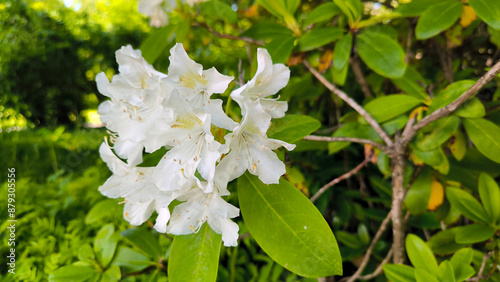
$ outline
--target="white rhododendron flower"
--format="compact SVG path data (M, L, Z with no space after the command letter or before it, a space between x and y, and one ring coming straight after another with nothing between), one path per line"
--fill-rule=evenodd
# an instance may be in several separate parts
M177 7L177 0L141 0L138 7L138 10L140 13L150 17L150 26L157 27L161 27L167 25L169 21L169 18L166 11L171 11Z
M267 134L272 118L283 116L287 108L286 102L265 98L278 92L288 82L289 70L282 64L273 64L268 53L263 49L258 50L258 68L254 78L231 94L241 107L242 117L241 123L236 123L223 112L221 99L211 99L211 95L225 92L234 77L221 75L215 68L203 70L203 66L191 60L181 44L177 44L171 49L168 75L157 71L143 59L139 50L135 50L130 46L123 47L116 52L119 72L110 82L104 73L97 74L96 80L99 92L111 99L99 105L98 112L103 123L110 132L110 145L105 141L100 148L100 155L113 174L98 190L109 198L123 198L125 219L133 225L140 225L156 213L155 229L159 232L177 235L196 233L205 222L217 233L221 235L225 246L237 246L239 226L231 220L239 215L239 209L226 202L222 197L229 195L228 182L240 176L247 170L267 184L276 183L285 172L285 166L273 150L283 147L291 151L295 146L279 140L269 139ZM144 153L152 153L162 148L168 150L153 167L139 167ZM174 200L181 201L170 215L171 204ZM162 1L152 1L148 5L162 6Z
M288 106L286 101L277 101L277 99L265 98L276 93L289 83L290 71L284 64L273 64L270 56L267 50L262 48L258 48L257 53L257 57L258 67L255 75L248 83L232 92L231 97L238 102L244 111L243 103L247 100L251 100L254 101L259 100L264 110L274 118L280 118L284 116Z

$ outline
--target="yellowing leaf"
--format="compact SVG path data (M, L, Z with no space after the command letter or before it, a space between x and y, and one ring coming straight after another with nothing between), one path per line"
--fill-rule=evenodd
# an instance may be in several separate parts
M463 38L462 37L462 28L460 25L456 24L450 28L445 31L445 35L447 39L447 45L448 49L451 49L462 45Z
M460 17L460 25L464 28L470 25L477 17L476 13L473 8L467 5L463 5L462 10Z
M258 4L254 4L251 6L243 12L244 17L250 18L254 17L258 17Z
M333 51L329 49L328 49L321 55L319 63L319 71L322 72L326 71L330 66L332 62L333 56Z
M442 184L434 178L432 178L431 187L431 195L428 204L428 210L433 211L437 209L443 202L444 196L444 189Z

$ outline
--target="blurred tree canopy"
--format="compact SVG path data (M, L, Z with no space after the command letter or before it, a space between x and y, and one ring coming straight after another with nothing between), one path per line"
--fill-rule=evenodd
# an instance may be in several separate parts
M86 1L82 4L66 2L68 7L60 0L36 1L11 0L0 4L0 68L1 88L0 104L4 119L13 112L23 116L35 125L52 126L60 124L68 124L79 127L84 123L80 112L87 108L95 108L100 98L94 94L97 90L94 81L95 75L105 68L110 73L114 69L109 67L115 65L114 51L124 44L137 44L145 32L149 30L146 20L136 12L137 6L136 1ZM10 108L15 111L7 112Z

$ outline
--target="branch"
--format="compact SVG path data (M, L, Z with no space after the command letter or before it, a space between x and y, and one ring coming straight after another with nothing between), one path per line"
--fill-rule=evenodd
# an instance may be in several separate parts
M368 144L384 152L387 152L388 148L385 146L381 144L371 140L359 138L349 137L335 137L323 136L309 135L302 138L305 140L315 141L330 142L350 142L364 144Z
M247 37L242 37L225 34L220 33L216 31L205 23L198 23L196 22L191 24L193 26L202 27L206 29L210 32L217 37L222 38L233 40L240 40L249 43L261 46L265 45L266 44L262 41Z
M371 274L366 275L362 276L359 277L359 280L369 280L381 274L383 270L382 266L388 263L390 260L393 254L393 248L391 248L384 259L383 260L374 272Z
M437 110L424 118L419 122L413 126L403 135L401 139L401 143L405 145L409 143L416 133L421 129L432 122L444 117L455 111L455 110L478 92L483 87L500 73L500 60L483 76L470 88L458 98L454 101L446 106Z
M365 78L361 69L360 63L358 58L357 56L350 58L350 61L355 77L357 81L360 85L365 98L369 98L373 96L369 88Z
M351 98L343 91L337 88L324 77L305 60L303 60L303 63L318 80L327 88L331 91L335 93L337 96L343 100L354 109L362 116L367 120L367 121L374 129L384 141L389 146L393 145L393 142L387 134L369 113L355 101Z
M366 253L360 265L357 270L347 281L348 282L352 282L359 278L362 272L366 266L369 261L372 252L376 244L385 230L391 218L391 212L389 212L386 217L382 222L369 247L368 248Z
M362 168L369 162L370 162L371 156L369 156L361 163L353 169L352 170L337 178L336 178L325 185L319 189L317 193L310 198L311 202L312 202L316 201L318 197L322 195L327 190L341 181L346 179L350 177L354 174L356 173Z

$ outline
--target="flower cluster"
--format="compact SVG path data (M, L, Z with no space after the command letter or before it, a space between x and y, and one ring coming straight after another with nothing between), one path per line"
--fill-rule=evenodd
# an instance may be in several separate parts
M272 64L271 57L265 49L258 49L258 68L254 77L245 85L232 92L231 97L241 106L242 118L240 123L235 122L224 113L221 99L211 99L212 94L223 93L234 78L223 75L213 68L204 71L202 66L190 59L181 44L176 44L170 51L170 64L167 75L157 71L143 59L139 50L135 50L130 46L123 47L115 53L119 67L119 74L114 76L110 82L104 73L97 74L96 80L99 92L110 98L99 106L98 112L104 125L111 131L110 142L104 142L100 148L100 154L113 174L98 190L109 198L124 198L124 218L134 225L143 224L156 210L157 216L154 228L159 232L166 232L176 235L195 233L206 221L215 232L221 234L225 246L237 245L238 225L230 219L239 215L239 209L226 202L221 196L230 195L227 186L228 182L240 176L247 170L267 184L278 183L280 176L285 173L285 166L272 150L283 147L291 151L295 146L279 140L269 139L266 134L272 118L282 117L287 109L287 103L266 97L276 93L287 84L290 74L288 68L281 64ZM168 150L155 167L141 167L143 152L151 153L163 147ZM224 145L217 141L211 131L215 128L229 132L224 138ZM181 201L170 214L169 206L173 200Z

